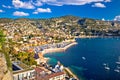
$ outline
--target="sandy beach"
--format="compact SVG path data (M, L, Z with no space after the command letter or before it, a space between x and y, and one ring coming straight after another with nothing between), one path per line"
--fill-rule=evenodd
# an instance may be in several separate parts
M86 36L82 35L84 36L78 36L75 38L96 38L100 36Z
M72 43L68 45L63 48L56 48L44 49L42 52L43 55L47 53L57 52L61 52L66 50L70 47L77 44L77 42L70 42Z

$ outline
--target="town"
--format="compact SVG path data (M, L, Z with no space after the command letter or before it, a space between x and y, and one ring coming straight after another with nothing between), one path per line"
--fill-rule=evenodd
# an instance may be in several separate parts
M23 18L17 19L11 19L1 18L0 21L0 35L1 39L0 48L1 52L5 54L6 55L2 57L5 57L7 61L7 63L6 63L8 67L11 71L13 76L13 80L78 80L77 76L68 68L66 66L62 65L63 64L59 62L53 67L46 62L50 59L44 57L44 53L45 54L52 52L55 52L64 51L71 46L77 44L75 40L75 38L82 37L100 37L119 36L120 34L120 26L119 22L111 21L95 20L91 19L81 18L73 16L64 16L59 18L43 19L27 19Z

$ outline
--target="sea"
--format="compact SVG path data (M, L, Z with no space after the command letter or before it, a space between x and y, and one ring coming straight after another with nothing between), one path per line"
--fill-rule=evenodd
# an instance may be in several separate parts
M63 52L58 52L46 54L43 56L48 57L51 59L47 62L51 65L54 66L57 64L57 60L58 61L62 62L60 63L67 67L81 80L120 80L120 65L115 62L117 62L119 61L120 53L120 38L82 38L80 39L81 38L77 39L76 40L78 44L73 46L72 46L65 51ZM114 70L118 69L117 70L117 71Z

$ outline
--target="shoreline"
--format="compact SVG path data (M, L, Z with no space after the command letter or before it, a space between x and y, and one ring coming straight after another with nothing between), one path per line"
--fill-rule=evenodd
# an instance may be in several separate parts
M85 38L120 38L120 36L75 36L75 38L82 38L80 39Z
M76 79L79 80L79 78L69 69L71 68L65 67L64 66L65 71L69 73L69 75L70 75Z
M66 50L72 46L78 44L75 40L73 41L69 44L62 48L55 48L49 49L45 49L40 53L37 54L41 54L42 53L44 63L45 62L46 62L51 58L48 58L44 57L45 54L55 52L62 52ZM73 78L78 79L76 80L80 80L78 78L69 68L65 67L65 69L69 74L73 76ZM70 42L69 40L68 42Z
M101 36L99 36L77 36L74 38L97 38Z
M44 49L41 53L44 55L48 53L57 52L62 52L66 50L72 46L78 44L78 43L74 41L75 42L73 42L66 46L62 48L56 48Z

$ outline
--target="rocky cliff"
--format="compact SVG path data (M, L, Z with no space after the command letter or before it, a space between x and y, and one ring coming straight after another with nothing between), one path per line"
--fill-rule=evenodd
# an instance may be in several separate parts
M6 58L5 60L4 54L0 53L0 80L13 80L12 77L12 75L10 71L7 67L6 62Z

